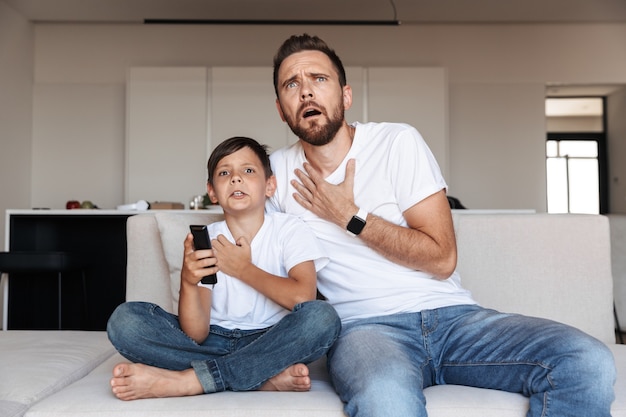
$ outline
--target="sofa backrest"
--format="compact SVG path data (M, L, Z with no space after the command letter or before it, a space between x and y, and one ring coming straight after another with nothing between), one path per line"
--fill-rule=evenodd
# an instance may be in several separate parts
M471 290L474 297L481 305L499 310L553 319L576 327L607 343L615 343L609 225L606 217L595 215L559 214L454 214L458 251L458 268L463 286Z
M607 343L615 343L609 227L607 217L590 215L510 214L462 214L454 213L458 252L458 267L463 285L470 290L481 305L507 312L519 313L553 319L576 327ZM155 302L171 312L176 312L178 274L182 259L182 243L188 229L186 225L194 223L205 224L221 219L221 215L200 212L156 214L149 212L130 217L127 224L128 240L127 299ZM161 239L164 232L167 236L164 243Z

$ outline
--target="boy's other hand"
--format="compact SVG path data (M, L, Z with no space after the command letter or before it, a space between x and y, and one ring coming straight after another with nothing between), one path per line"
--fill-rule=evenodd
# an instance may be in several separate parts
M247 238L241 237L236 240L236 244L231 243L224 235L219 235L216 239L212 240L213 251L219 265L219 269L226 274L237 278L241 277L245 268L251 265L251 248Z

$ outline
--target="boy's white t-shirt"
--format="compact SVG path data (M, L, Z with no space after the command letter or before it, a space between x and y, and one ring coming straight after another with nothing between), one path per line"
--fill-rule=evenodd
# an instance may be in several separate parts
M316 270L323 268L328 262L328 258L310 228L298 218L282 213L266 213L264 223L251 242L252 263L261 269L277 276L286 277L291 268L305 261L314 261ZM290 312L240 280L218 271L217 275L218 283L213 287L210 324L230 329L240 329L245 330L266 328L274 324ZM208 229L212 240L222 233L231 243L236 242L224 220L209 225Z
M312 228L330 257L330 262L318 275L318 289L336 309L343 322L349 322L361 318L406 312L412 312L460 304L476 304L469 292L461 287L457 272L445 280L437 280L428 274L393 263L365 245L359 238L348 235L345 229L321 219L295 201L292 195L295 191L289 182L295 178L294 169L301 168L306 159L300 142L276 151L270 156L273 170L278 182L278 189L267 205L267 211L278 211L296 215L302 219ZM346 164L349 159L356 159L356 170L354 182L354 198L357 206L398 225L408 227L402 213L427 197L447 187L436 161L420 134L411 126L398 123L355 123L356 129L352 146L346 157L335 171L325 179L335 185L344 181Z

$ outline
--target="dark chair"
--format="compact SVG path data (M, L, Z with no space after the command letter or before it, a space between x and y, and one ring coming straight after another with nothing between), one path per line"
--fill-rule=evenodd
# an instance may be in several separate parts
M466 209L466 207L462 204L458 198L450 196L447 196L448 201L451 209Z
M8 252L0 252L0 286L3 291L3 330L7 330L8 326L8 294L9 274L36 273L57 273L57 300L58 328L62 329L62 279L63 273L74 271L81 271L84 311L86 316L88 311L87 298L87 294L84 257L74 253L62 252L20 251L10 251Z

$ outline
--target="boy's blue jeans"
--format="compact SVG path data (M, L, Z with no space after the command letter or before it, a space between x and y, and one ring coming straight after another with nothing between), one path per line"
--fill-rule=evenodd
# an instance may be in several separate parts
M325 302L316 300L298 304L291 313L269 328L254 330L231 330L216 326L210 326L210 334L202 344L196 343L181 330L177 316L167 312L155 304L142 302L127 302L119 306L110 317L107 327L108 336L114 346L123 356L132 361L170 370L183 370L193 368L206 393L228 390L239 391L256 390L269 379L295 363L309 363L324 355L335 340L341 328L340 321L334 309Z
M454 384L496 389L523 394L531 399L528 417L608 417L614 396L613 386L616 373L612 353L603 343L574 328L551 321L517 315L505 314L475 306L464 305L414 313L398 314L361 320L343 325L341 334L329 353L329 364L332 381L345 404L345 411L349 416L396 417L427 416L423 389L436 384Z

